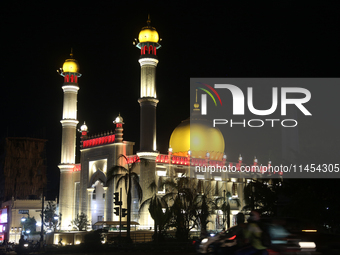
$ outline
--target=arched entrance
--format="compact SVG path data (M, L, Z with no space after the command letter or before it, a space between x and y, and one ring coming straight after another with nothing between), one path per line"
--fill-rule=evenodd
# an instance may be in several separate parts
M92 176L90 182L90 184L92 188L92 194L90 200L90 211L91 211L90 215L90 219L93 227L96 222L105 220L105 210L106 188L106 177L104 173L100 170L98 169Z

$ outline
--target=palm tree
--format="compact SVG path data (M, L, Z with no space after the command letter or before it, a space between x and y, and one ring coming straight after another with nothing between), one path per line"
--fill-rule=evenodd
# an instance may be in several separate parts
M150 213L150 215L154 221L154 236L156 241L160 240L159 239L162 235L162 230L164 229L164 225L169 221L170 217L170 211L167 202L164 197L158 195L157 192L157 188L158 188L155 181L154 181L150 184L149 189L153 192L153 196L145 200L140 206L139 212L141 212L147 204L150 205L148 209ZM165 211L162 211L164 207Z
M230 212L231 208L230 207L229 198L231 197L231 193L228 191L223 190L224 194L223 197L220 197L216 198L215 203L220 210L222 211L223 215L223 225L225 228L225 224L227 221L227 229L231 228L230 227ZM217 205L221 203L221 202L223 203L219 206Z
M208 220L212 213L211 209L211 205L213 205L212 200L205 194L207 193L201 193L203 194L196 193L194 197L195 205L197 213L197 218L201 228L201 232L205 233L207 225L210 221Z
M127 195L127 240L131 240L130 236L131 216L132 188L133 186L137 191L137 195L140 203L142 200L143 195L141 187L139 183L139 178L138 174L133 171L137 165L139 161L144 161L143 159L139 159L127 165L127 168L123 166L119 165L114 166L110 169L109 169L107 174L108 178L108 182L112 180L117 180L116 185L116 190L123 181L125 184L125 188ZM128 161L128 158L124 155L120 155L117 159L124 158L127 164Z
M209 212L207 213L209 210L206 210L206 202L202 202L202 197L198 193L193 182L189 178L183 177L174 179L170 179L164 182L164 183L167 188L167 194L163 197L167 200L171 201L171 205L170 209L171 215L171 219L169 223L170 227L176 227L176 238L180 240L187 240L190 230L198 226L199 222L204 228L206 225Z

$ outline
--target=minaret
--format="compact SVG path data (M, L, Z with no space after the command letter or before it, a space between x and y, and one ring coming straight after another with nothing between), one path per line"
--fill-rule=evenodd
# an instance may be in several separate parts
M156 91L156 68L158 63L157 50L161 47L159 43L159 36L155 28L150 26L150 18L148 18L146 27L143 27L139 35L137 47L142 51L139 60L141 68L141 74L140 97L138 101L140 104L140 149L138 153L139 157L156 157L158 153L156 146L156 109L158 101Z
M75 163L76 141L76 128L78 123L77 116L77 95L79 88L78 83L78 79L81 75L78 71L79 69L77 61L73 58L73 54L71 50L70 58L65 61L62 68L60 70L60 75L64 77L64 82L62 88L64 93L63 108L63 115L61 121L62 127L61 161L59 166L60 170L60 180L59 203L59 211L62 215L61 224L61 230L67 230L74 217L74 184L73 179Z
M123 123L124 125L123 119L120 115L120 113L118 117L116 117L116 118L114 122L112 122L116 125L115 132L115 142L118 143L122 143L123 141Z
M143 200L146 200L153 195L149 189L150 184L155 180L156 166L156 158L159 154L156 147L156 109L158 101L156 91L156 68L158 63L157 50L161 47L159 43L159 36L155 28L151 27L151 22L148 16L147 26L142 28L139 35L136 47L140 49L140 56L139 61L141 68L140 98L138 100L140 107L140 149L136 154L142 159L148 159L148 165L141 163L140 168L140 184L143 191ZM153 227L153 222L147 210L143 210L140 214L140 220L139 222L142 227Z

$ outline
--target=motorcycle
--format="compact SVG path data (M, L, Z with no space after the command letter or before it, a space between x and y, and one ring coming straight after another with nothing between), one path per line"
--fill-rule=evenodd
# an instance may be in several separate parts
M223 231L219 233L215 234L210 234L209 236L205 237L198 241L197 245L197 249L196 251L200 254L217 254L218 250L221 249L228 249L233 250L235 246L236 247L237 243L236 238L236 227L232 227L234 228L231 228L227 231Z

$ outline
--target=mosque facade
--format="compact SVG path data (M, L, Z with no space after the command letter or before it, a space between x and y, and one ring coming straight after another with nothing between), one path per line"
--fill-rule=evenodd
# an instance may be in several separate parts
M113 194L120 190L108 176L109 169L114 166L128 166L142 159L149 161L148 165L138 164L134 170L139 176L144 200L152 196L151 192L148 188L153 181L159 184L161 179L184 176L188 177L196 182L198 192L203 192L205 188L209 187L209 194L213 197L224 197L227 191L231 193L230 201L231 209L231 222L235 222L235 215L244 207L243 194L243 188L249 176L232 175L226 172L197 171L197 167L220 167L227 166L239 169L243 164L241 154L237 163L228 162L224 152L225 144L223 134L216 128L212 128L210 123L202 119L199 114L199 105L196 103L191 117L179 124L173 132L170 139L168 151L163 154L156 150L156 113L158 100L156 90L156 72L158 61L157 53L161 46L158 32L150 24L148 19L147 26L143 27L135 44L140 51L139 61L141 69L140 96L138 100L140 107L140 147L134 155L134 142L124 141L123 136L123 118L119 115L114 121L115 131L92 137L88 136L88 128L85 123L80 127L81 133L80 163L75 162L76 135L78 122L77 117L77 95L79 88L78 82L81 76L78 64L71 52L71 57L66 60L59 73L65 79L62 87L64 95L62 127L61 163L59 164L60 176L59 211L61 215L61 230L70 230L73 221L79 213L85 213L90 221L89 228L95 227L97 222L118 222L119 218L114 212ZM131 220L139 223L139 229L153 229L154 223L147 210L139 212L139 202L137 196L137 192L135 189L132 193ZM218 209L208 225L209 229L222 229L222 214ZM160 196L166 192L160 184L157 191ZM126 207L126 199L125 188L122 195L123 207ZM198 142L194 147L189 140ZM258 164L255 158L254 165ZM126 217L121 219L126 222Z

